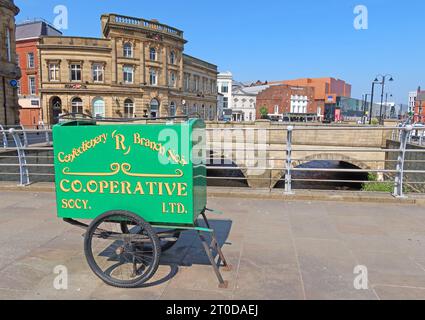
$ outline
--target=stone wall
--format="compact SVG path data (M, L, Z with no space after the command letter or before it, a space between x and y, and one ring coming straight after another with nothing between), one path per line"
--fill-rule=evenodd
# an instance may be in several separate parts
M406 149L419 150L423 150L424 152L406 152L406 160L404 168L406 170L414 170L425 171L425 152L425 148L417 145L408 144ZM425 184L412 184L408 182L425 182L425 173L406 173L404 177L406 184L417 192L425 192ZM386 158L387 161L390 160L390 162L386 162L386 169L391 170L395 170L397 165L396 161L398 157L398 152L388 152ZM400 142L388 140L386 144L388 149L400 149ZM411 161L419 161L417 162L409 162Z
M10 81L14 79L16 80L20 78L20 71L16 64L15 22L15 16L20 10L9 0L0 0L0 124L5 125L12 125L18 123L18 101L17 90L10 85ZM10 41L7 41L8 37ZM9 45L9 51L7 48Z

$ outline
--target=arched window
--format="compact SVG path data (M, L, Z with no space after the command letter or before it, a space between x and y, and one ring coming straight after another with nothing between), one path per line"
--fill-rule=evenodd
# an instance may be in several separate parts
M172 101L170 104L169 115L173 117L174 116L176 115L176 106L175 102Z
M171 71L170 73L169 82L169 86L171 87L175 87L176 83L176 76L175 72Z
M157 60L157 56L156 49L154 48L150 48L150 60L155 61Z
M72 98L71 105L72 109L72 113L83 113L83 106L82 99L78 97L77 97L73 99Z
M158 77L157 73L155 69L151 69L149 72L149 81L150 85L157 85L158 83Z
M132 99L126 99L124 102L124 118L134 118L134 103Z
M170 56L170 64L175 64L176 62L176 55L174 51L171 51Z
M158 117L159 111L159 103L157 99L152 99L150 103L150 107L151 117L154 118Z
M62 102L60 98L56 96L51 99L52 118L51 122L55 124L59 122L59 117L62 113Z
M123 49L123 53L124 57L128 58L132 58L133 56L133 45L131 43L127 42L125 44L124 42Z
M105 103L103 99L104 98L98 97L93 100L93 116L96 118L104 118L105 116Z

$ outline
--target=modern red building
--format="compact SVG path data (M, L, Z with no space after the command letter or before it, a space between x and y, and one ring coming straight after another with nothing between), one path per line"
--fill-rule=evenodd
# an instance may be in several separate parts
M57 36L63 34L45 21L39 20L35 21L29 21L17 24L16 29L16 42L17 62L22 72L22 76L18 83L18 91L20 110L20 123L25 127L34 127L38 125L41 118L41 106L39 92L39 73L38 75L39 58L37 46L41 37L48 36Z
M417 123L424 123L425 121L425 91L420 91L420 89L418 89L418 91L416 99L414 114L414 122Z
M256 105L256 115L259 120L262 116L262 109L267 109L267 117L273 120L294 121L313 121L317 120L319 116L315 99L315 89L312 87L307 87L288 85L273 85L257 94Z

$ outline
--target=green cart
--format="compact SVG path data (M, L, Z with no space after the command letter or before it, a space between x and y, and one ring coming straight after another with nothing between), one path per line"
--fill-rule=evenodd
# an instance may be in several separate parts
M127 288L139 287L150 279L157 271L161 253L171 248L177 241L182 231L194 230L198 233L221 287L228 287L220 273L219 268L222 264L226 270L230 270L206 216L207 209L206 178L206 166L205 123L197 118L186 121L149 124L109 124L92 120L69 121L54 126L53 131L57 214L67 222L85 229L84 250L89 266L97 276L109 285ZM199 217L204 220L206 226L199 226ZM211 234L211 242L207 239L206 234ZM88 225L84 220L93 220ZM213 256L217 251L218 261Z

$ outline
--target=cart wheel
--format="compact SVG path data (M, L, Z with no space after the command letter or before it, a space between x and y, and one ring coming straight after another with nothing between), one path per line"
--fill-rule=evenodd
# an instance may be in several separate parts
M157 270L161 253L161 248L159 238L149 223L140 217L130 212L124 211L111 211L103 214L92 221L85 235L84 244L84 249L87 261L90 267L95 274L106 283L112 286L126 288L132 288L140 286L151 278ZM123 232L121 229L122 222L133 226L129 232Z
M164 252L170 249L175 245L179 238L181 234L181 231L174 231L171 236L167 237L168 238L175 238L172 240L166 240L161 237L161 235L158 236L160 241L161 251L162 252ZM121 231L124 233L130 233L127 222L124 222L124 221L120 223Z

